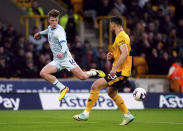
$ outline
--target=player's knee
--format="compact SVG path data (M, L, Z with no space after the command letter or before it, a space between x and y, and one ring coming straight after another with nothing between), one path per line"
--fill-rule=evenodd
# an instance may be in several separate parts
M115 97L117 92L115 92L110 90L106 91L108 92L108 95L112 98L114 98Z
M92 90L98 90L98 88L96 84L94 82L93 85L91 87Z
M41 71L40 74L41 77L44 78L46 77L47 73L43 71Z

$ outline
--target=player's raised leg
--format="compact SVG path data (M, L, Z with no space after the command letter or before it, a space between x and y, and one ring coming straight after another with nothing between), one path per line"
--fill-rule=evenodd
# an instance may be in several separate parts
M105 77L105 73L103 71L99 70L93 69L89 71L83 72L79 66L76 66L76 67L71 70L71 71L75 76L81 80L85 80L92 76Z
M41 77L57 87L58 89L59 87L60 93L59 101L61 101L61 100L65 95L68 91L70 89L64 85L56 79L56 77L51 74L54 73L58 71L57 67L55 65L51 64L48 64L41 70L40 75Z
M124 102L124 101L120 95L118 93L118 89L114 87L108 87L108 94L113 100L121 111L123 112L124 116L124 118L121 124L119 125L126 125L133 121L134 120L134 116L129 112L127 107L125 103Z
M90 95L88 99L86 107L83 113L76 115L75 115L72 117L76 120L88 120L89 116L89 114L92 108L95 104L99 96L99 91L102 89L107 87L107 83L105 79L103 78L99 78L101 79L96 80L93 84L91 88Z

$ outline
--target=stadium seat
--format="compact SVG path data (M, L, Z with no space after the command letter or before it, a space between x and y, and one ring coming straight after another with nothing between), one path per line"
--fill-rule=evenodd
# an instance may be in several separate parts
M152 9L155 11L159 10L158 9L158 6L154 5L153 7L152 5Z
M83 0L71 0L71 3L74 8L74 11L79 14L83 14Z
M169 6L169 7L173 14L175 13L175 6Z
M18 6L22 7L26 7L27 8L31 6L33 0L13 0L14 3Z
M147 63L144 57L135 56L137 57L133 57L133 66L134 66L136 71L136 75L142 75L147 73L148 72L148 68Z
M67 3L66 3L62 0L57 0L57 1L59 5L65 7L63 8L68 8L69 7Z
M172 11L173 15L175 12L175 6L171 6L173 5L167 7ZM159 7L155 5L153 7L152 5L152 9L155 11L158 11Z

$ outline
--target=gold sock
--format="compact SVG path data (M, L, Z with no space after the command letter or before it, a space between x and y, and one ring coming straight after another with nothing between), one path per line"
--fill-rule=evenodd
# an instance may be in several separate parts
M115 102L116 104L124 114L128 113L128 110L125 104L123 99L122 98L118 93L114 98L112 98Z
M85 111L90 112L90 111L95 104L99 96L99 91L91 90L90 92L90 96L89 96L85 110Z

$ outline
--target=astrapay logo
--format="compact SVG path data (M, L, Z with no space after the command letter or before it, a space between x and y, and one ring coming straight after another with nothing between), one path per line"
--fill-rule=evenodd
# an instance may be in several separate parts
M67 98L67 97L61 101L60 106L61 107L65 107L65 106L69 108L76 108L76 107L80 108L84 107L82 108L86 107L87 100L88 101L90 102L91 100L86 97L84 98L79 97L75 97ZM98 100L95 105L94 107L99 108L115 108L115 105L113 101L107 97L103 96L99 96Z
M176 95L160 95L159 107L161 108L165 107L170 108L183 108L183 98L181 98Z
M20 98L14 98L16 99L12 98L3 98L1 95L0 98L0 110L2 106L4 110L5 107L5 109L9 109L18 110L19 108L20 102Z

